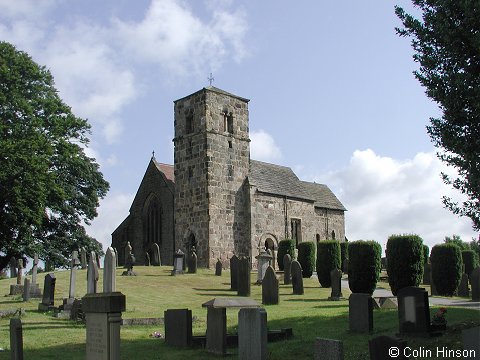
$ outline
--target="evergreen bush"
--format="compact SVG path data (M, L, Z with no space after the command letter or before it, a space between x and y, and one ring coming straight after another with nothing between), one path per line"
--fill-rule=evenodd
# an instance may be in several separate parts
M417 235L412 234L410 235L393 235L388 238L386 250L388 279L393 295L397 294L398 290L408 286L418 286L422 280L423 274L423 240Z
M322 287L330 287L331 283L330 272L334 269L340 269L341 263L341 257L340 242L333 240L327 241L321 241L317 243L317 251L316 270L318 279Z
M312 242L303 242L298 244L298 261L302 268L302 273L304 278L308 278L312 276L315 266L315 244Z
M423 252L424 264L427 264L428 263L429 255L429 251L430 251L428 246L424 244L423 247Z
M284 269L283 259L285 255L285 254L289 254L291 256L292 260L294 259L295 251L295 241L290 239L280 240L278 247L277 256L277 262L279 269L279 270L283 271Z
M465 266L465 273L469 276L474 269L479 266L479 264L477 256L474 250L463 250L461 253L464 266Z
M461 279L463 262L462 259L462 254L460 248L453 244L446 243L435 245L432 249L430 258L432 270L432 279L435 285L438 295L445 296L452 296L457 289Z
M348 257L349 261L348 274L349 289L354 293L364 293L373 294L374 291L379 278L381 267L381 254L382 250L380 244L374 241L363 241L361 240L350 243L348 249Z
M345 261L348 260L349 257L348 252L348 247L349 243L346 241L340 243L341 255L341 270L343 271L345 268Z

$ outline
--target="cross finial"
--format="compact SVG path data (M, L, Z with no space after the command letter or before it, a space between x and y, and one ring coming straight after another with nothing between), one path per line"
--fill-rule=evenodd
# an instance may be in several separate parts
M155 152L153 149L152 154L152 159L155 159Z
M213 81L215 80L212 73L210 73L209 77L207 79L209 82L211 87Z

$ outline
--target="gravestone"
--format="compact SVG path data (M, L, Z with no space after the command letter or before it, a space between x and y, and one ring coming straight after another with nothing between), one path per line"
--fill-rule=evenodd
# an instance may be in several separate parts
M231 290L233 291L237 291L238 289L238 257L234 254L230 260L230 272L231 286Z
M471 286L472 300L475 301L480 301L480 267L478 267L472 271L470 275L470 282Z
M176 347L186 347L190 346L192 339L192 311L188 309L169 309L164 312L165 340L165 344Z
M337 340L320 338L316 338L314 346L314 360L344 360L344 352L343 341Z
M171 275L183 274L184 272L184 254L179 248L174 254L174 267L171 273Z
M133 266L135 265L135 261L136 261L134 254L130 252L128 255L124 268L128 269L122 273L122 276L136 276L136 274L133 270Z
M407 341L387 336L379 336L369 340L369 346L370 360L390 360L395 359L406 360L407 358L404 352L407 345ZM397 357L393 355L398 354Z
M148 252L146 253L145 254L145 266L150 266L151 264L150 256Z
M23 353L23 332L21 319L17 318L10 318L10 354L11 352L10 360L24 360Z
M192 273L193 274L197 273L197 265L198 261L194 246L193 248L192 246L188 259L188 273Z
M82 269L86 269L87 267L87 253L85 248L83 247L81 247L80 250L80 265Z
M238 261L238 286L237 295L246 297L250 296L251 283L250 280L250 262L248 257L240 257Z
M23 295L22 297L24 302L30 300L30 290L31 280L26 277L24 280Z
M24 288L22 281L23 283L23 260L24 259L20 258L16 261L15 267L16 265L16 271L15 269L16 277L16 284L14 284L10 285L10 295L18 295L23 294Z
M39 305L38 308L39 311L49 311L53 309L54 305L55 288L56 282L55 274L51 273L46 275L45 274L44 283L44 287L42 301Z
M304 290L302 273L302 269L300 264L298 261L294 260L291 264L291 273L293 292L294 295L302 295L304 294Z
M129 241L127 241L127 243L124 249L124 262L123 264L125 267L128 256L132 251L133 250L131 245Z
M32 279L30 285L30 297L34 298L38 298L41 297L41 291L38 283L37 282L38 262L39 262L38 255L34 253L32 272Z
M352 293L349 298L349 328L351 332L362 333L370 333L373 329L373 300L370 294L360 293Z
M397 294L398 304L399 330L400 334L425 334L430 332L430 316L428 294L423 288L413 287L406 287L399 290Z
M218 260L217 258L217 261L215 265L215 275L217 276L221 276L222 274L222 263L219 258Z
M469 282L467 274L463 273L457 291L457 295L461 297L469 297L470 295L470 293L468 283Z
M429 263L425 263L424 266L423 281L421 282L425 285L430 285L431 283L431 264Z
M343 295L341 291L341 285L342 271L338 269L334 269L330 272L331 282L331 294L329 298L327 299L330 300L337 301L342 299Z
M467 350L469 355L475 353L476 357L470 357L468 358L479 360L480 358L480 327L478 326L473 328L462 330L462 337L463 351Z
M226 353L227 338L226 329L226 308L221 308L207 307L207 319L206 342L206 349L208 352L224 356Z
M101 267L101 258L99 253L96 253L96 256L95 256L97 264L97 267L100 271Z
M274 271L273 267L269 266L268 267L262 282L262 304L267 305L274 305L279 303L279 282Z
M239 360L267 360L267 339L268 335L267 324L267 313L265 309L261 308L240 308L238 315L238 344ZM273 269L270 265L268 269Z
M157 243L153 243L151 247L152 253L151 264L154 266L161 266L161 262L160 251L159 245Z
M92 294L97 293L97 284L99 277L99 273L98 268L96 262L96 255L94 251L93 250L90 254L90 258L88 263L87 274L87 292L88 294Z
M284 285L291 284L291 257L289 254L285 254L283 258L284 270Z
M23 260L21 257L17 262L17 285L22 285L23 277L23 271L24 265Z
M17 261L15 257L12 257L10 260L9 264L10 270L10 278L16 278L17 276Z
M103 293L110 293L116 291L116 274L115 270L116 270L115 266L116 262L115 258L115 254L112 248L110 246L105 254L104 265L103 288Z
M79 259L78 258L78 254L77 250L72 252L71 267L70 275L69 292L69 299L73 299L75 298L76 280L76 276L77 268L80 263Z
M255 257L257 260L257 284L261 284L264 276L267 269L270 265L271 260L273 259L272 255L271 255L265 251L262 251L259 255Z

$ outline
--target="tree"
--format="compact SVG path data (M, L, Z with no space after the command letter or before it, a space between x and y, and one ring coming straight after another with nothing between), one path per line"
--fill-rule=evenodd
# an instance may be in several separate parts
M426 95L439 104L442 114L441 118L431 118L427 131L433 143L440 151L436 154L444 163L456 169L458 175L453 176L442 173L443 182L460 191L467 200L459 203L446 196L443 197L444 206L457 215L469 217L472 221L474 230L480 230L480 2L476 0L412 0L414 6L423 12L421 21L408 13L396 5L395 11L405 27L396 29L400 36L412 38L411 43L415 53L412 58L420 64L420 69L414 72L415 76L426 89Z
M46 68L35 63L25 52L19 51L10 43L0 42L0 266L0 270L6 267L10 257L31 256L36 252L42 260L49 260L58 266L65 265L70 257L71 251L84 246L90 251L101 251L100 244L86 234L83 223L88 224L97 214L98 200L106 195L109 185L104 179L95 160L86 156L84 149L89 143L90 126L86 120L74 116L70 108L60 99L51 74Z
M470 245L466 242L462 240L460 236L453 234L452 237L446 236L445 235L444 243L451 244L453 244L459 247L461 251L462 250L468 250L470 249Z

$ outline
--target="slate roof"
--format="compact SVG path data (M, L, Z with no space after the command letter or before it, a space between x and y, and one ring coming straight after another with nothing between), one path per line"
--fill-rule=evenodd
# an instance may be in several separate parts
M164 174L167 179L173 182L174 182L174 166L172 165L161 163L157 162L154 158L153 161L158 170L159 170Z
M303 185L310 194L314 199L314 206L317 207L346 211L346 209L343 205L334 194L327 186L323 184L301 181Z

